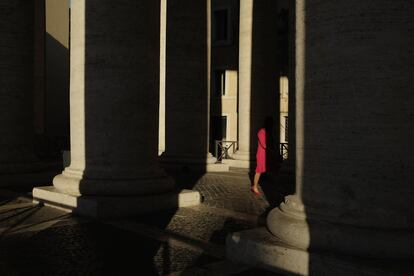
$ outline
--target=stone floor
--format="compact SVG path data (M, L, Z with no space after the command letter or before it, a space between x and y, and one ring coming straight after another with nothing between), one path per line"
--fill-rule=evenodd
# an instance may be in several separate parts
M233 171L226 173L210 173L203 175L184 173L172 174L181 188L190 188L200 191L205 201L201 205L193 207L119 220L94 220L76 217L64 212L48 207L32 204L30 195L31 187L27 185L9 185L0 183L0 275L186 275L275 275L269 272L232 263L225 259L225 238L228 233L253 228L264 224L265 213L280 201L289 189L289 179L281 175L275 178L263 178L263 188L264 196L256 197L250 191L250 177L246 172Z

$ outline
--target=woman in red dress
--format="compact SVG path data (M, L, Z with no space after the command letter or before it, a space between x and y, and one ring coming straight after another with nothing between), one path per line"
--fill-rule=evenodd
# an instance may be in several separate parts
M266 167L267 159L266 161L267 144L272 141L266 141L266 137L271 140L272 135L273 119L270 117L266 117L264 122L264 126L259 130L257 135L258 139L258 143L256 157L256 166L254 178L253 183L251 190L255 195L261 195L261 194L258 188L259 182L260 177L262 173L266 172Z

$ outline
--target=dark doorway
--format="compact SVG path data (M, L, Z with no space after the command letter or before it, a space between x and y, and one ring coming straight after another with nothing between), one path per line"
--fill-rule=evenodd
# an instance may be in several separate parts
M212 116L210 123L211 134L210 141L210 148L214 156L217 157L216 155L215 146L216 148L215 141L218 140L224 140L226 139L227 125L227 116ZM222 153L217 151L218 155Z

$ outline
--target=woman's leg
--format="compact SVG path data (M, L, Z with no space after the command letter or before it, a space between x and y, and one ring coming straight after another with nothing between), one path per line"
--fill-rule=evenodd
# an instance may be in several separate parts
M258 173L256 172L254 177L253 186L252 188L253 192L258 193L259 193L258 186L261 173Z

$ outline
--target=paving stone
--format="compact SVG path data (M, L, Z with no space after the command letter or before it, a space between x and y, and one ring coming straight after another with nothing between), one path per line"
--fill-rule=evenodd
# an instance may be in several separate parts
M284 192L268 178L263 178L262 186L265 196L256 198L250 191L250 178L246 172L231 172L229 173L209 173L204 175L190 174L175 175L174 177L181 188L192 188L199 191L204 197L204 203L196 207L184 208L131 218L129 222L147 226L147 230L156 229L167 238L160 239L153 235L145 235L145 231L137 232L123 229L113 220L111 224L74 217L64 212L48 207L27 204L27 200L18 200L19 195L26 195L30 191L20 188L12 193L0 194L0 229L9 229L0 235L0 275L157 275L231 275L273 275L264 271L235 266L224 259L225 238L228 233L255 228L258 224L259 216L263 216L275 203L275 199L283 198ZM180 242L171 242L174 238Z
M225 246L225 238L228 233L243 230L251 229L257 227L257 224L253 222L228 217L219 213L219 210L204 208L191 207L189 208L182 208L175 213L170 215L162 214L152 216L140 217L136 219L138 222L156 226L169 232L177 234L181 236L185 236L191 239L200 240ZM165 218L160 219L161 215Z
M248 175L244 173L240 173L235 177L235 173L226 174L226 173L217 174L210 173L205 175L195 183L193 189L198 190L204 198L204 204L214 207L230 209L236 211L257 214L265 213L267 208L270 206L265 196L261 197L254 196L250 191L250 180ZM267 192L271 193L274 191L269 191Z
M188 270L194 267L202 267L208 264L216 262L221 259L205 254L201 251L190 250L187 248L177 246L173 247L167 244L163 244L159 249L154 257L154 261L157 271L160 275L164 275L175 271L179 271Z
M64 212L57 209L41 206L34 204L21 203L11 205L12 208L7 208L7 205L1 206L2 210L0 210L0 229L8 229L8 231L13 231L14 229L26 226L33 225L45 222L59 220L73 219L70 214Z
M98 223L84 224L53 228L40 232L36 235L22 234L15 235L7 240L1 242L0 257L3 264L3 270L8 270L7 272L24 275L28 274L57 275L95 275L99 274L118 275L129 275L141 273L141 275L158 275L159 270L166 272L168 262L177 266L183 266L189 257L193 263L195 254L174 249L169 249L169 256L161 255L165 258L169 257L169 262L166 258L162 263L157 257L162 246L161 242L143 238L126 231Z

